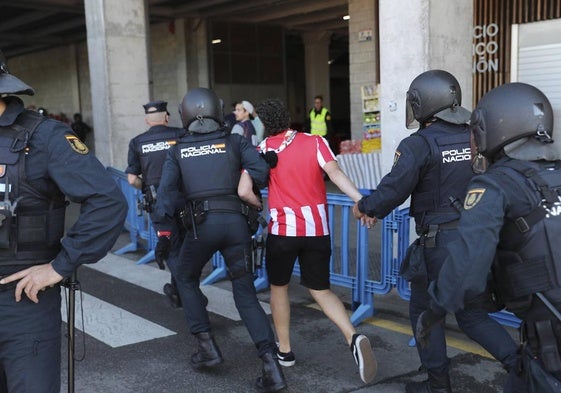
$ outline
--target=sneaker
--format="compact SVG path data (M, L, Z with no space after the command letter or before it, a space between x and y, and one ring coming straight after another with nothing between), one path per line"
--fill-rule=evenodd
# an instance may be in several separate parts
M281 352L278 349L278 343L277 346L277 351L276 351L279 364L284 367L290 367L294 365L295 365L295 356L293 352L291 351L287 353Z
M371 382L374 378L377 372L377 362L368 338L364 335L360 334L353 334L352 340L350 348L354 357L356 363L359 369L361 380L365 383Z

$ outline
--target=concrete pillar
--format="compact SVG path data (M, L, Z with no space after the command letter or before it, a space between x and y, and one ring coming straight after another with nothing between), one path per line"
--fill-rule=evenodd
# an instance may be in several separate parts
M409 0L406 7L396 7L394 0L379 0L380 28L383 34L380 44L381 94L381 116L383 171L388 172L392 166L394 152L400 141L413 131L405 129L405 108L406 92L412 80L419 74L430 69L444 69L455 75L462 87L463 105L469 109L472 95L472 80L470 64L472 43L471 36L473 7L472 0L463 0L452 2L444 2L437 0Z
M378 16L375 9L375 0L349 0L349 65L350 87L351 129L351 135L352 139L362 140L363 136L363 117L361 88L366 85L375 86L378 79L376 64L378 60L377 49L377 32ZM372 34L370 39L364 39L368 32ZM384 137L384 131L382 128L382 140Z
M122 170L126 167L128 146L130 139L146 128L142 107L149 99L149 80L148 76L146 11L144 0L85 0L85 6L93 114L93 123L96 135L95 142L97 156L104 165L115 167Z
M331 33L326 31L319 31L317 32L311 32L303 33L302 37L305 49L306 100L308 107L308 111L313 105L313 98L317 95L322 95L324 99L323 103L326 108L330 109L330 94L329 55L329 48Z

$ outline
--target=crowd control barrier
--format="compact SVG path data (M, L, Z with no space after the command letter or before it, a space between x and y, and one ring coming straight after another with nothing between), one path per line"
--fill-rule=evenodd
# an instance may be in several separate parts
M396 209L379 223L381 227L379 238L371 231L361 225L352 215L353 201L344 195L327 193L329 225L331 236L332 254L330 262L330 278L331 284L351 289L352 309L351 321L355 326L375 314L374 295L388 294L394 287L400 297L406 300L410 298L409 283L400 277L399 268L410 242L410 225L409 208ZM149 216L145 211L137 209L137 203L141 195L140 191L129 185L125 174L113 168L106 169L119 185L128 202L128 212L125 227L130 234L130 243L115 252L117 254L136 251L143 246L147 252L136 264L142 264L154 260L154 251L157 241ZM212 272L200 283L204 285L211 284L227 277L226 263L219 252L212 256ZM502 311L490 315L505 326L519 327L520 321L509 312ZM266 259L263 266L256 271L254 282L257 292L269 288L265 267ZM300 270L297 262L293 274L299 276ZM379 248L380 252L379 258L372 253ZM263 197L267 198L267 190L262 190ZM262 232L264 228L260 228L257 234Z

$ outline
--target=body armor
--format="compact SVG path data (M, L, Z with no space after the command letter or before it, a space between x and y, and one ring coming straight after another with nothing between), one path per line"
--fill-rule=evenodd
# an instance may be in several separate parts
M135 141L135 149L140 161L141 169L145 188L153 185L157 187L160 181L163 165L169 149L174 144L179 137L181 129L162 126L155 126L150 129L151 132L145 133L139 136Z
M235 143L238 136L234 135L230 136L220 130L207 135L194 134L185 136L178 143L178 160L180 164L183 187L187 199L192 201L212 197L231 195L236 195L241 173L239 148Z
M64 196L56 186L31 184L26 177L25 168L25 158L29 148L29 143L35 131L44 118L40 115L30 111L24 111L19 115L14 124L8 127L0 127L0 217L1 221L0 232L0 265L30 265L47 263L55 257L61 249L60 240L64 234L64 224L66 203Z
M417 225L424 227L428 225L446 223L458 219L460 214L452 204L453 200L463 200L468 182L474 176L471 167L471 160L469 142L470 135L465 125L454 125L447 123L436 122L414 134L425 139L430 148L430 160L423 170L421 175L422 179L418 184L411 197L411 215L415 218Z

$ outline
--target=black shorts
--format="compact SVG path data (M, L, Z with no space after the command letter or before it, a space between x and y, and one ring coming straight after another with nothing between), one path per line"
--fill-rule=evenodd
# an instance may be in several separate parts
M266 252L266 268L269 282L273 285L280 286L287 285L290 281L294 265L298 257L301 273L301 278L300 283L307 288L317 290L323 290L331 288L329 279L330 271L331 243L330 236L302 237L290 237L273 235L269 234L267 237Z

